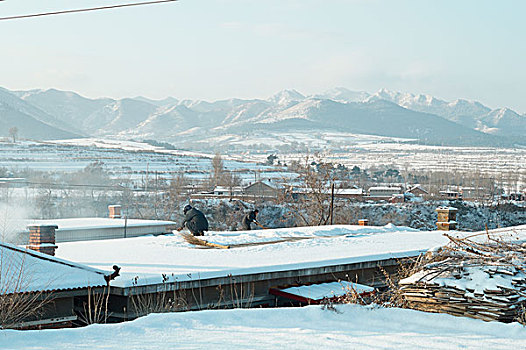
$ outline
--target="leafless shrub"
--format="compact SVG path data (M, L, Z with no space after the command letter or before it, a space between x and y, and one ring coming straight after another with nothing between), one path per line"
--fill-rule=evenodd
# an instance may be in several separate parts
M336 304L334 300L330 298L324 298L320 303L322 310L325 310L337 313L337 314L341 314L341 310L340 312L336 307ZM342 302L338 302L336 303L340 303Z
M149 293L147 294L141 293L137 290L130 298L132 307L132 314L139 316L146 315L152 313L166 313L171 312L184 311L189 309L186 292L185 290L179 290L175 287L170 291L166 283L162 291L155 293Z
M523 304L523 306L521 306L520 310L517 317L516 316L516 321L521 324L525 326L526 326L526 308Z
M11 250L6 249L2 246L0 249L0 328L14 328L21 322L28 320L35 319L43 313L45 307L51 300L41 291L31 291L30 285L33 276L29 275L27 269L26 255L22 253L18 254L13 254Z
M423 265L435 260L439 259L437 256L429 254L422 254L414 259L404 259L399 261L397 269L395 273L390 273L380 265L378 268L383 277L383 280L387 288L385 291L376 290L368 295L363 295L357 291L353 284L358 282L358 277L353 281L349 280L350 284L341 285L345 290L345 294L329 302L333 304L347 304L374 305L380 307L406 307L406 302L398 285L398 281L411 275L420 270ZM324 301L325 304L329 301ZM325 305L326 308L329 306Z
M28 255L20 248L2 242L8 242L17 243L20 239L18 232L21 226L16 222L21 218L20 216L23 209L18 206L8 202L4 205L0 205L0 316L0 328L11 328L15 327L22 322L35 319L44 313L45 307L49 304L50 300L49 296L38 290L32 290L32 283L35 277L31 272L32 270L27 260ZM41 286L43 281L39 281Z
M230 308L251 308L254 297L254 283L237 283L234 277L230 274L230 282L227 288L223 288L221 284L217 288L219 295L218 302L213 308L229 307Z
M87 300L83 305L83 311L78 314L79 321L87 325L98 323L106 323L110 315L108 313L108 304L110 292L110 286L108 285L101 292L90 287L88 287Z
M371 304L374 299L374 293L367 295L361 293L357 290L353 284L349 284L345 285L342 284L342 288L345 290L345 294L337 299L338 303L347 304L353 304L366 305Z

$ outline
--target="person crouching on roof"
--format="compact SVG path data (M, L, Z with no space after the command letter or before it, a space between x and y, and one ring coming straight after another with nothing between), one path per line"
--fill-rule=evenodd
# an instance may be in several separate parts
M255 209L246 214L243 218L241 223L242 225L243 230L251 230L251 223L254 223L260 226L261 226L256 219L256 217L259 211L257 210L259 209Z
M191 205L186 205L183 210L185 218L181 226L177 231L181 231L185 226L194 236L204 236L204 231L209 231L209 225L207 220L203 213L197 209L192 207Z

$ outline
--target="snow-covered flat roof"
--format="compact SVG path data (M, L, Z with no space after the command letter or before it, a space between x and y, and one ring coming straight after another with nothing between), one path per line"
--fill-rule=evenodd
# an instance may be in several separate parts
M346 281L339 282L336 282L317 284L286 288L280 291L287 293L314 300L320 300L324 298L329 298L342 296L348 293L355 292L359 294L375 291L373 287Z
M356 189L350 188L346 188L342 189L335 189L335 193L343 195L361 195L363 194L363 190L360 188Z
M189 244L178 234L159 236L148 236L124 239L59 243L56 255L65 259L79 262L93 267L110 271L114 264L122 267L121 274L111 285L125 287L135 285L162 283L164 274L168 281L187 281L207 278L224 277L230 274L237 275L289 270L355 263L413 256L448 243L449 239L443 235L445 231L420 231L406 227L398 227L390 224L382 227L349 225L319 226L247 231L208 232L203 238L211 242L232 246L232 249L206 249ZM499 230L517 235L526 240L526 225ZM448 231L445 233L463 235L455 231ZM270 245L260 243L281 241Z
M445 210L454 211L458 211L458 209L454 207L448 206L440 206L436 209L439 210Z
M67 219L32 220L27 221L25 225L57 225L59 230L76 230L93 229L116 228L124 227L125 225L128 227L157 226L176 225L176 223L171 221L154 220L128 219L96 218L69 218Z
M187 281L202 278L224 277L230 274L235 275L309 268L413 256L432 248L446 244L448 240L438 231L424 232L405 227L398 227L391 225L381 227L346 225L308 227L230 232L209 232L204 238L212 242L235 246L231 249L205 249L190 245L180 235L150 236L111 240L59 243L56 254L61 257L102 269L111 270L111 266L115 264L122 267L121 274L111 285L124 287L139 284L162 283L164 274L171 281ZM272 245L259 243L281 241ZM242 247L234 247L239 243Z
M392 190L400 191L401 189L401 187L395 186L376 186L368 188L370 192L372 190L375 191L394 191Z
M363 189L345 188L335 188L335 192L336 194L345 195L362 195L363 193ZM298 188L294 188L293 191L295 193L304 193L308 194L311 193L320 192L326 194L331 194L331 190L329 189L321 189L321 192L317 189L313 189L309 188L300 187Z
M229 186L217 186L214 188L214 192L219 191L227 192L232 191L242 191L243 189L243 187L239 186L227 187Z
M74 289L90 287L105 286L106 282L103 276L110 274L108 272L61 259L52 256L29 250L5 243L0 243L0 289L2 293L9 293L43 291Z

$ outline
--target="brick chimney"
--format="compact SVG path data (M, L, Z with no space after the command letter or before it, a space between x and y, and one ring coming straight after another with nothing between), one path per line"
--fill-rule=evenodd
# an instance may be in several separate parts
M443 230L447 231L451 230L455 230L457 225L456 218L456 214L459 209L452 207L439 207L436 209L437 213L437 230Z
M28 226L29 232L29 245L27 245L27 248L35 251L54 256L56 248L57 248L55 238L55 231L59 227L55 225L32 225Z
M112 218L121 218L121 205L110 205L108 206L109 212L109 217Z
M359 225L362 226L368 226L369 222L368 223L368 219L362 219L358 220Z

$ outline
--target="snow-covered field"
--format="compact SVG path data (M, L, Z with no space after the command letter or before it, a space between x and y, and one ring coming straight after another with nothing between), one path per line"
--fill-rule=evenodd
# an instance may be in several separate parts
M406 143L392 143L371 142L360 144L353 144L336 151L328 151L326 158L336 164L340 163L351 167L355 165L363 169L382 165L402 170L431 171L442 171L491 174L497 179L510 172L520 176L526 182L526 148L459 147L429 146ZM305 154L288 154L279 157L282 161L292 159L303 159Z
M188 177L198 179L204 179L208 177L212 168L211 161L214 155L195 152L176 150L169 150L144 143L127 141L117 141L98 139L78 139L40 143L25 141L14 144L0 142L0 166L12 170L20 170L29 169L41 171L61 171L66 172L79 171L95 161L102 161L109 170L117 177L131 178L144 177L147 172L152 176L156 174L169 178L179 173L183 173ZM235 171L238 176L247 181L254 180L256 175L265 178L274 178L280 179L297 176L286 171L281 167L268 166L251 161L247 161L241 156L236 158L224 156L223 160L226 170Z
M299 137L326 140L323 155L327 160L349 166L358 166L363 169L382 165L403 170L418 170L462 172L477 172L494 175L496 180L507 174L514 174L526 181L526 148L456 147L425 146L376 137L367 138L363 135L323 133L315 137L311 135L288 135L286 139L289 143ZM201 177L206 176L211 168L211 158L215 155L190 151L170 150L139 142L89 138L82 139L55 141L43 143L38 142L0 143L0 160L3 167L19 169L28 168L47 171L57 170L70 171L79 170L95 160L101 160L113 171L119 174L146 172L172 173L184 171L189 176ZM282 154L270 148L267 152L256 150L233 154L222 154L226 169L240 171L242 176L248 179L254 179L254 173L264 173L265 178L280 178L294 176L279 168L262 165L271 153L277 154L280 161L287 162L293 159L304 159L306 153L294 153ZM263 138L250 141L261 144L265 142ZM233 137L233 143L240 141Z
M306 142L313 147L312 151L325 150L320 153L329 161L350 166L356 165L364 169L372 167L377 167L381 164L395 168L412 170L478 172L497 175L508 172L517 173L526 180L526 147L510 148L472 147L429 146L410 143L409 140L357 134L320 132L311 134L299 133L280 134L284 144ZM99 139L80 139L76 140L54 141L60 144L64 144L136 151L142 148L160 153L184 156L206 157L210 158L214 155L185 151L167 150L145 144L126 141L115 141ZM263 152L259 150L242 154L226 154L224 159L258 163L266 162L266 157L275 151ZM278 154L278 159L286 162L291 159L303 159L306 154L302 152L297 154ZM252 144L265 144L265 136L242 141L233 138L230 142L248 142ZM270 147L276 146L270 143Z
M373 308L351 305L336 306L339 312L324 310L318 305L301 308L220 310L162 314L154 314L127 323L104 325L93 325L84 328L36 331L22 331L0 330L0 348L5 350L74 349L124 349L128 350L207 349L521 349L526 343L526 328L518 323L506 324L456 317L444 314L430 314L412 310Z
M313 149L320 149L333 148L336 146L346 148L347 146L383 142L391 143L415 141L411 139L405 139L372 135L357 134L346 132L342 132L314 131L310 133L289 131L285 132L262 132L258 135L247 138L241 135L231 134L213 137L207 140L212 143L228 143L229 145L249 147L255 150L263 148L262 145L268 148L277 148L289 146L293 143L301 144L305 147Z

